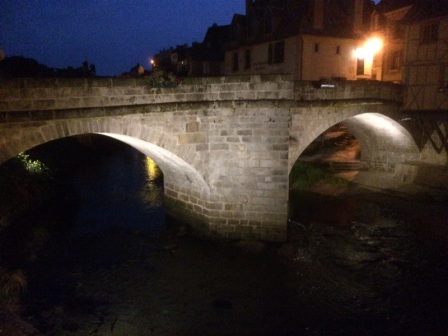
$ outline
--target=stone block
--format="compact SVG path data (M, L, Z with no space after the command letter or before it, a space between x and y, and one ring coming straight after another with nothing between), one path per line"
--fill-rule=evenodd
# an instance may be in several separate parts
M192 144L205 143L207 142L207 138L205 134L203 133L201 133L197 132L199 133L191 133L183 134L179 134L178 139L178 141L180 145L187 144Z

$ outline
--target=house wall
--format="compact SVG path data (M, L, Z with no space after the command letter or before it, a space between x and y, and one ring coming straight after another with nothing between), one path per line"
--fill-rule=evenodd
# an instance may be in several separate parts
M297 77L298 73L298 64L300 60L300 42L297 37L291 37L283 40L273 41L255 45L241 47L241 48L226 52L225 61L225 75L263 74L288 74L293 75L295 79L301 79ZM268 52L269 44L274 44L281 41L285 41L284 58L284 62L276 64L268 64ZM245 68L245 54L246 50L250 50L251 54L251 64L249 68ZM233 71L233 61L234 53L238 53L239 64L238 65L238 71Z
M392 11L385 14L386 20L386 24L382 26L378 25L378 20L374 20L379 14L375 12L372 16L372 35L381 38L383 42L383 49L374 57L372 69L372 79L397 83L402 83L403 77L403 68L404 30L404 26L402 29L402 33L400 33L400 23L399 21L403 19L412 6L407 6L396 10Z
M304 35L302 36L296 36L284 39L285 47L284 62L277 64L268 64L268 49L269 44L275 44L277 41L239 48L226 53L225 64L225 75L231 75L254 74L291 74L295 80L318 80L322 78L344 78L348 80L356 80L356 60L353 55L357 40L313 35ZM251 50L251 67L245 68L245 50ZM233 71L233 58L236 51L238 54L238 71ZM315 43L319 44L319 51L315 52ZM339 45L339 53L336 52Z
M409 25L408 27L405 51L405 60L406 64L404 76L406 87L405 109L448 109L448 96L446 88L443 88L443 79L448 67L448 17L440 19L422 22ZM438 40L430 42L422 42L421 35L424 27L434 23L439 23L438 34Z
M354 56L354 52L357 40L311 35L303 35L303 68L300 79L305 80L318 80L322 78L333 78L337 77L352 80L356 80L356 60ZM316 43L318 46L318 51L315 50ZM339 53L336 52L339 45Z

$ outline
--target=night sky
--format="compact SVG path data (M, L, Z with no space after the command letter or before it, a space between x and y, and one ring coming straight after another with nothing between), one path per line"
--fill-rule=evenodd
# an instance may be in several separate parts
M209 26L215 23L219 25L230 24L234 13L245 14L245 0L0 0L0 48L9 56L22 56L34 59L50 67L65 68L69 66L80 67L84 61L95 64L98 75L118 75L129 70L138 63L150 70L149 60L154 54L162 49L182 44L202 41Z

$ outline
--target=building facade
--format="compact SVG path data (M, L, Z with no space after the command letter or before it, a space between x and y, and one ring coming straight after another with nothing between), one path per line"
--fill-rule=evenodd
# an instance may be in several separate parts
M406 89L405 98L405 109L428 110L441 110L448 111L448 1L444 0L428 2L419 1L408 13L403 21L406 27L406 37L404 43L403 81Z
M246 16L235 15L231 24L231 42L225 58L225 75L260 74L287 74L298 80L343 79L356 80L356 60L353 54L368 26L368 22L373 3L369 1L356 0L246 0Z

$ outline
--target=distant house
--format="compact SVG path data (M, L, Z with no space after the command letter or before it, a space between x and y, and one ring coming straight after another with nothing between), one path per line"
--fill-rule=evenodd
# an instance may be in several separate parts
M382 47L375 56L369 76L372 79L398 83L402 83L403 78L403 56L405 33L405 27L402 21L415 2L415 0L382 0L375 8L371 16L370 36L380 38L383 44Z
M380 39L383 43L382 47L374 56L371 71L366 71L365 78L404 84L405 110L435 110L448 109L448 0L429 1L425 0L382 0L375 8L371 16L371 30L366 36L366 40L373 37Z
M404 43L404 58L403 81L406 87L405 100L405 109L434 110L444 110L446 114L448 111L448 0L430 1L426 1L418 0L415 4L408 12L402 21L406 28L406 37Z
M224 56L230 37L230 25L219 26L215 24L208 28L202 43L193 43L191 47L186 44L161 51L154 56L154 63L155 67L175 74L179 76L217 76L223 74Z
M228 46L230 38L230 25L219 26L215 24L209 27L202 43L194 45L191 49L190 58L190 67L189 76L216 76L224 74L224 67L225 51Z
M365 0L246 0L246 16L235 15L231 24L231 41L225 59L225 74L288 74L299 80L318 80L324 78L343 79L356 80L356 60L354 56L354 50L360 43L362 36L368 28L370 13L373 8L373 2Z

